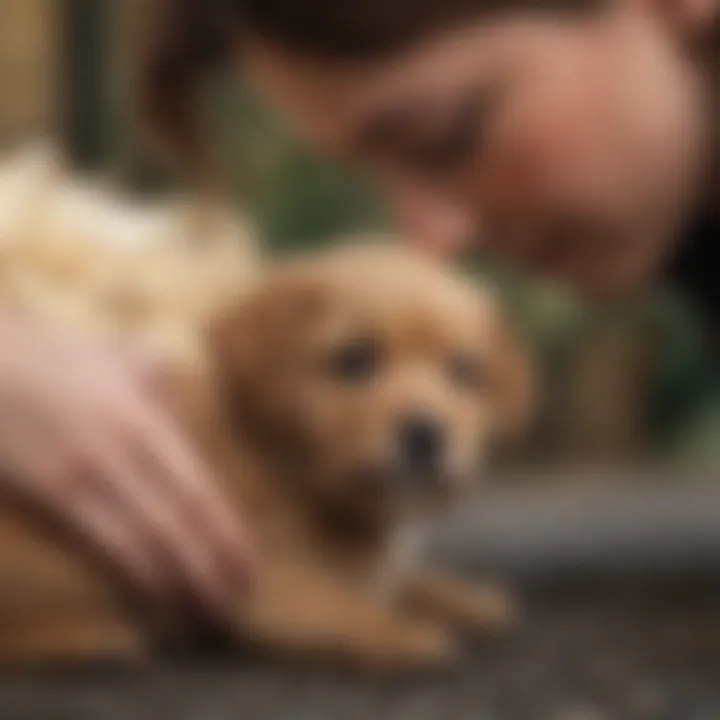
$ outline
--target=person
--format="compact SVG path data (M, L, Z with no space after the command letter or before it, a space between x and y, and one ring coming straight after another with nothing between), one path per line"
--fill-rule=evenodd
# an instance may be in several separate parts
M257 89L303 141L368 173L384 193L405 236L437 256L453 257L474 242L590 294L613 296L673 272L716 324L713 253L718 221L718 73L720 0L195 0L156 0L145 5L153 14L140 48L137 79L140 103L157 139L202 181L212 182L217 170L198 121L202 82L216 68L234 68ZM59 476L37 466L33 441L20 441L15 464L29 479L23 487L63 515L69 515L135 579L179 575L197 592L213 599L224 584L197 570L197 552L217 560L231 555L236 572L247 554L235 524L228 522L230 542L220 538L219 507L206 474L198 466L131 369L95 350L66 347L68 341L42 338L33 329L15 328L17 344L0 336L0 352L15 357L0 362L0 396L4 407L63 429L67 418L76 434L58 435L59 454L85 458L86 446L77 442L90 429L104 452L87 465L91 473ZM67 357L66 391L57 390L54 352ZM150 462L133 482L129 460L141 457ZM162 530L154 526L154 511L159 505L167 509ZM174 563L149 565L146 548Z
M719 181L720 0L363 0L159 0L138 63L140 100L157 136L203 179L214 170L197 119L199 86L215 66L235 67L283 118L296 135L318 151L351 163L370 176L393 210L403 235L430 251L449 258L472 242L593 295L616 295L652 281L669 269L709 314L715 316L713 248L717 231Z

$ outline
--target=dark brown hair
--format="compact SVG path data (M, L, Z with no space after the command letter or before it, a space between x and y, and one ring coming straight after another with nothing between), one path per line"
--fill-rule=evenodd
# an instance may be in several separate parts
M207 179L215 174L198 125L198 91L205 76L214 68L228 62L244 31L266 37L289 48L312 56L342 61L382 56L401 50L431 34L478 16L527 9L561 10L567 12L587 9L602 4L600 0L148 0L148 10L139 48L136 81L143 118L157 140L181 159L186 167Z
M155 137L182 159L195 175L207 179L215 175L198 126L198 92L204 78L213 68L229 62L244 33L264 37L292 50L314 57L338 61L377 58L397 52L431 35L475 19L523 10L570 13L586 13L606 5L609 0L146 0L149 12L139 55L137 82L141 111ZM717 25L710 34L711 56L718 57Z

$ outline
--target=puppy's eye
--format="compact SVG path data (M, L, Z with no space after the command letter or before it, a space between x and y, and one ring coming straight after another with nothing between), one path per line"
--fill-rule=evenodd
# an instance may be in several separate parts
M481 362L474 358L461 356L452 360L448 368L448 373L452 382L457 386L464 389L476 389L482 386L484 382L484 369Z
M327 367L330 373L335 379L347 382L361 382L369 380L377 374L382 360L380 346L371 340L358 340L338 348L331 353Z

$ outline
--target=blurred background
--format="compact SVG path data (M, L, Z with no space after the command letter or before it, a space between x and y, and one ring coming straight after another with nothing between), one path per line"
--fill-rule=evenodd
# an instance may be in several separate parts
M705 464L720 461L720 393L694 317L679 299L663 288L610 307L592 308L559 288L527 278L509 268L481 260L469 271L488 274L504 288L544 377L547 403L520 459L534 463L634 463L655 459ZM134 125L128 95L128 62L134 18L143 0L0 0L0 151L9 151L42 136L59 137L78 171L108 176L124 188L147 195L160 192L174 183L153 165ZM237 195L260 225L262 236L274 253L327 243L343 233L384 228L384 212L368 190L338 169L318 162L300 150L249 95L238 91L236 84L219 78L209 93L210 122Z

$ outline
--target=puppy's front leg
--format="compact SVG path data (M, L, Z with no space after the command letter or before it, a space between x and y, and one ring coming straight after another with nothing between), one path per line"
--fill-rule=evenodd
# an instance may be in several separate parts
M67 616L52 614L52 608L48 608L48 615L17 623L10 627L0 626L0 668L11 668L73 666L107 661L130 665L148 658L148 642L139 630L117 616L108 615L74 614Z
M374 669L408 670L445 664L452 659L453 650L449 636L441 625L418 620L375 601L355 588L337 581L317 570L288 566L268 568L257 585L252 598L241 614L240 631L263 648L282 653L297 653L327 657Z
M471 631L494 632L506 630L516 622L518 617L518 610L513 599L508 592L497 586L478 584L437 570L425 569L417 572L410 577L404 589L403 596L410 605L433 616L442 618L448 623Z

